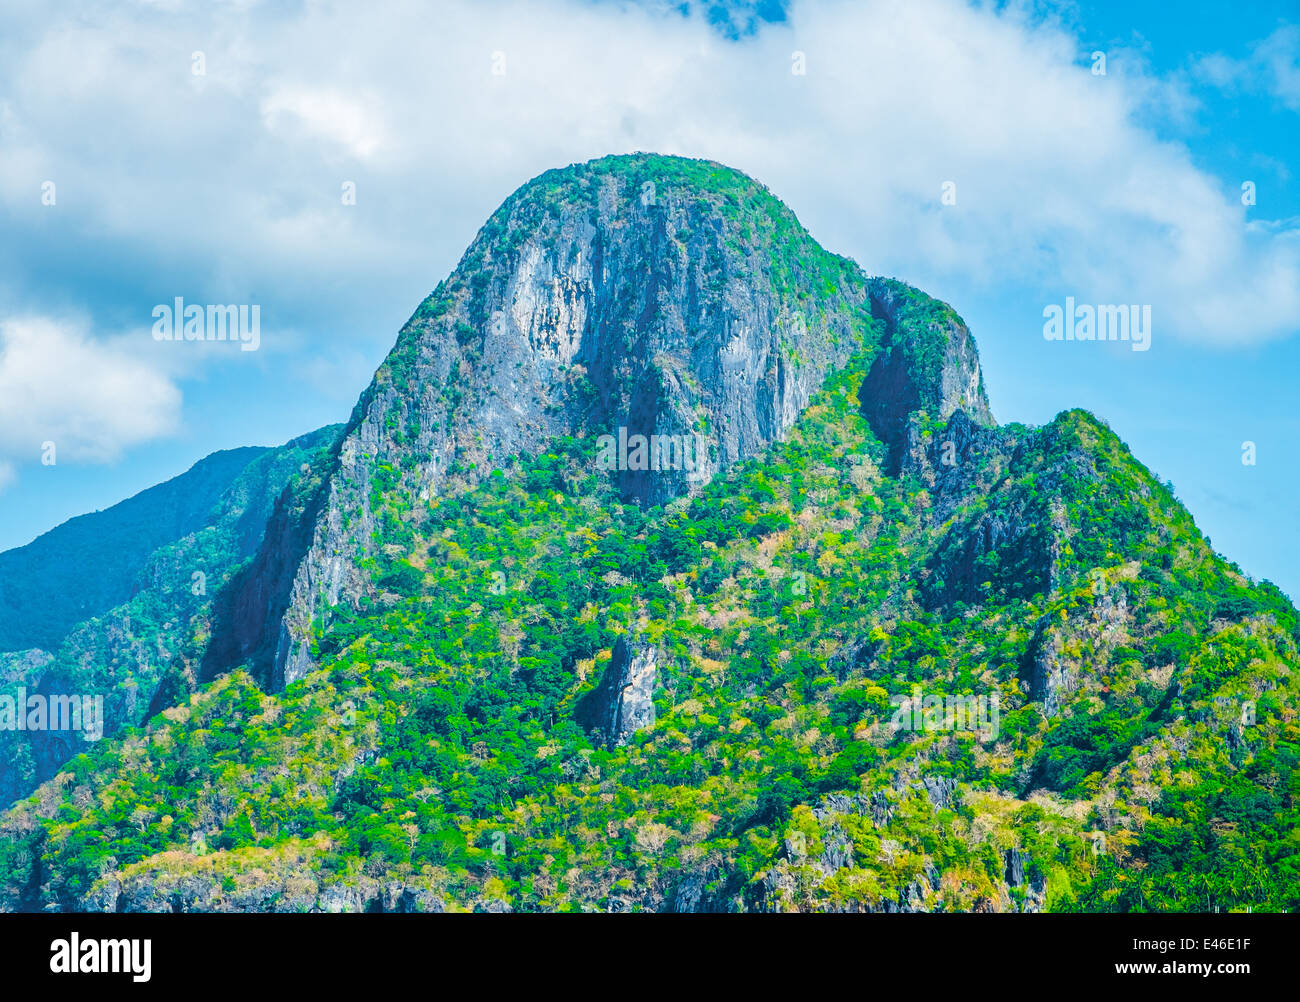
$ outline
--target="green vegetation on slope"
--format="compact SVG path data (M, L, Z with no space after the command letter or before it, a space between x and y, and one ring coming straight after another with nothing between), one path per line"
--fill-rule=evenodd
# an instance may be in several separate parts
M459 483L417 506L382 495L382 554L368 565L377 593L356 615L336 610L314 638L322 667L278 696L263 694L243 671L220 679L126 736L79 757L0 823L0 873L6 907L318 907L329 888L357 888L369 908L389 885L419 888L425 901L450 909L837 908L1045 909L1292 909L1300 903L1296 762L1297 613L1272 586L1254 584L1215 556L1167 487L1157 484L1106 427L1084 412L1068 411L1042 430L1013 430L1020 446L987 461L992 487L933 519L942 491L914 469L885 477L885 450L858 409L866 358L829 380L785 441L713 481L696 496L644 511L624 503L595 465L592 439L560 439L545 455L513 457L476 488ZM619 635L661 651L654 693L656 724L612 748L577 724L577 707L597 687ZM998 733L894 727L895 707L919 685L927 695L998 697ZM962 598L950 586L975 527L1007 523L1017 531L971 561ZM1008 880L1008 854L1025 861L1026 880Z

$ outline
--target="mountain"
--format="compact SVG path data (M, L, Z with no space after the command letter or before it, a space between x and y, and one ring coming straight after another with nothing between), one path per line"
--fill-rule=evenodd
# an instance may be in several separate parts
M194 465L189 471L103 511L73 518L25 546L0 552L0 651L19 651L32 648L56 649L73 627L127 601L133 594L137 573L155 550L204 527L209 512L238 475L265 450L254 446L214 453Z
M320 436L308 468L285 482L242 561L231 561L176 667L157 684L148 719L89 746L0 818L0 908L65 910L500 911L956 911L1292 909L1300 903L1296 694L1300 616L1283 595L1217 555L1178 501L1094 415L1067 409L1042 428L995 424L970 331L949 306L822 250L783 204L750 178L714 163L636 154L553 170L526 184L494 213L453 272L413 314L344 427Z
M450 476L472 481L520 452L537 452L557 437L624 427L628 437L701 435L706 448L694 477L701 480L764 448L788 430L829 371L845 365L852 351L880 336L888 343L871 383L893 402L875 417L890 442L901 436L906 408L924 402L946 414L962 402L982 421L988 418L974 344L950 311L935 328L917 323L906 337L892 333L890 284L871 285L852 262L821 250L784 205L748 177L715 164L656 157L611 157L543 175L516 192L493 214L456 269L416 311L356 408L318 495L304 502L315 525L284 524L264 545L263 571L247 580L255 591L267 577L293 577L281 617L238 617L227 665L250 663L256 677L273 689L300 678L317 663L311 651L314 620L374 593L363 566L384 546L404 544L404 514L440 492ZM619 492L644 504L662 503L688 489L688 470L619 471ZM876 320L874 296L886 323Z
M210 634L211 595L258 549L269 518L291 481L305 477L304 466L340 429L335 426L298 438L276 449L250 447L214 453L183 474L108 509L72 519L24 547L0 553L0 679L11 698L20 686L32 694L99 694L105 697L103 728L110 736L126 724L137 724L190 691L197 680L197 662ZM8 803L55 774L58 767L85 744L77 736L56 731L21 731L0 728L0 801Z

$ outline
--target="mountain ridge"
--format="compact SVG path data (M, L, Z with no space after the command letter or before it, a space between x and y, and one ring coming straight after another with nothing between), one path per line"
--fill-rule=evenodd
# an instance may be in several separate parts
M344 427L317 432L311 462L276 493L254 552L230 570L201 620L203 635L141 724L79 756L0 817L0 909L445 911L449 910L1004 911L1295 907L1300 901L1297 675L1300 617L1285 596L1216 555L1183 507L1101 420L1076 408L1037 428L993 422L971 332L949 306L820 249L784 206L743 174L709 163L635 154L543 173L502 203L452 274L418 307ZM602 467L598 439L615 432L700 437L705 470ZM986 730L961 724L974 706Z
M25 545L0 552L0 651L56 647L72 626L129 598L133 576L148 555L160 546L200 528L209 510L235 475L264 450L260 447L242 447L213 453L197 461L188 470L102 510L72 517ZM43 618L52 620L48 626L32 624L39 609L15 604L24 597L4 589L5 580L30 574L35 565L45 565L47 571L94 563L97 572L77 588L61 585L42 596ZM48 601L66 591L83 595L75 611L63 613L48 608ZM85 596L86 590L97 585L102 593ZM138 542L121 538L127 534L141 537ZM111 555L120 558L116 566L108 561Z

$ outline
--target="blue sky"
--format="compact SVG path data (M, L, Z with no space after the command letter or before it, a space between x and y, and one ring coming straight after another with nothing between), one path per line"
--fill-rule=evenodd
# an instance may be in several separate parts
M1300 357L1300 11L1295 3L1100 3L973 5L942 0L728 4L444 1L433 19L424 4L159 3L65 5L0 14L0 548L21 544L70 516L107 506L183 470L214 449L278 442L346 416L412 310L452 267L489 212L517 186L543 170L607 153L650 150L723 160L770 185L826 246L950 301L976 333L997 418L1041 424L1066 407L1083 406L1104 417L1153 471L1171 482L1221 553L1300 597L1300 533L1295 532ZM151 310L179 295L188 302L260 304L261 350L154 341ZM1151 305L1152 349L1043 340L1043 308L1071 296L1079 302ZM56 442L57 465L40 464L43 442ZM1242 465L1242 442L1255 442L1257 465ZM1244 181L1255 183L1256 204L1241 204ZM356 205L342 204L343 183L356 184ZM1106 53L1106 74L1094 74L1092 52ZM941 203L943 183L955 184L956 204ZM808 72L791 73L796 50Z

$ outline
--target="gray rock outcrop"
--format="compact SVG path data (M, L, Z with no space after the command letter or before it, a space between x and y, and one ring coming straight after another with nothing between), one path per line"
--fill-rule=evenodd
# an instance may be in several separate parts
M615 645L606 671L600 683L580 704L577 715L579 722L598 734L611 748L625 744L636 732L653 726L655 719L653 697L659 653L655 647L641 640L621 637Z

